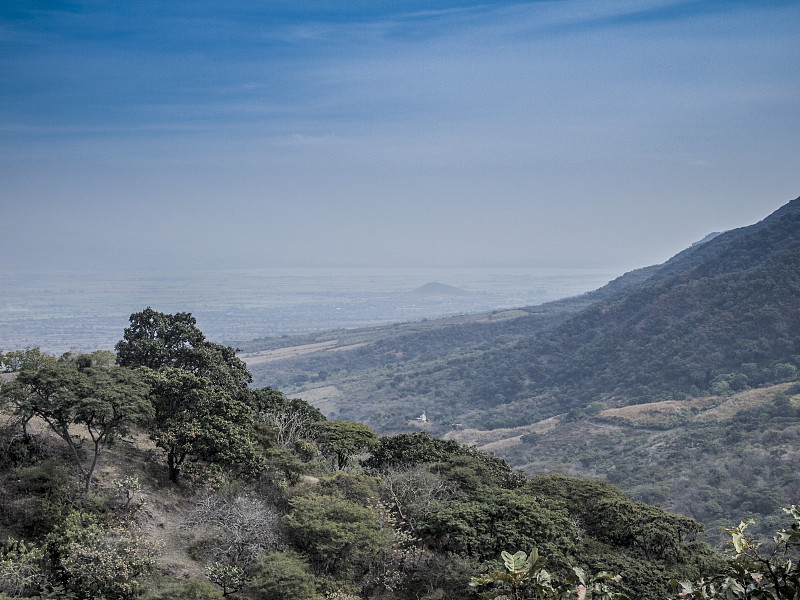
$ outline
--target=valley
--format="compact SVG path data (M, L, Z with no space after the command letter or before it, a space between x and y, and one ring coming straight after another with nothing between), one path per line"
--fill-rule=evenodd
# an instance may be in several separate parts
M800 491L800 390L797 386L800 354L800 198L756 224L707 238L664 263L630 272L591 292L543 304L465 317L250 342L244 349L257 385L271 385L317 404L329 417L366 422L379 433L390 434L421 430L489 450L530 475L555 472L605 478L640 500L656 502L708 524L708 536L719 539L717 526L740 519L743 508L765 533L781 516L779 507L795 502ZM260 355L272 358L259 363L250 358Z

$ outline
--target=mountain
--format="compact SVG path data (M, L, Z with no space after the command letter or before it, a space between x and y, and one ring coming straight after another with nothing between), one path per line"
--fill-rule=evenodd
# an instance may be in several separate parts
M708 522L728 516L738 504L765 516L782 502L797 502L800 466L800 394L794 386L800 365L800 197L758 223L705 238L662 264L631 271L596 291L562 301L510 311L358 332L337 332L327 337L329 344L292 359L276 359L250 367L259 383L274 385L318 405L330 416L364 421L385 434L425 427L428 431L486 447L532 472L566 471L609 478L622 487L649 500L662 501ZM726 490L722 503L709 496L698 506L697 494L690 497L675 488L673 481L689 482L692 490L708 484L685 475L683 461ZM745 473L757 482L757 495L749 500ZM739 428L753 438L745 441L732 437ZM414 419L423 409L429 420L423 425ZM697 452L699 435L709 446ZM716 460L722 467L714 474L708 469ZM660 418L647 420L649 406ZM666 451L650 453L649 443ZM741 454L728 461L731 447ZM747 461L760 465L754 472ZM314 339L303 340L313 348Z
M408 294L409 297L424 298L438 298L457 297L470 296L470 292L451 286L437 282L430 282L414 290Z

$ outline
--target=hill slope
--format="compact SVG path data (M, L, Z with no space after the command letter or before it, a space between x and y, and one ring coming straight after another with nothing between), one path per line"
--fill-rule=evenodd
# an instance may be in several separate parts
M625 442L662 443L641 432L654 431L677 443L690 444L696 435L720 441L703 460L725 460L727 434L738 426L759 437L761 447L738 450L782 457L757 479L757 489L775 501L748 504L759 515L779 503L794 502L800 482L779 475L787 469L798 471L794 405L775 391L762 407L741 413L746 427L729 418L692 422L675 418L656 424L608 421L609 411L635 405L669 406L663 402L690 403L695 398L726 396L797 379L800 365L800 197L754 225L707 237L663 264L636 270L587 295L540 306L456 319L329 334L328 345L291 358L278 358L251 367L259 383L278 386L317 404L329 415L365 421L384 434L424 427L432 433L469 441L465 429L493 431L494 443L529 435L526 443L489 446L510 461L534 471L562 470L607 476L623 487L704 519L727 518L736 503L743 504L744 469L732 465L723 476L732 478L722 510L699 508L666 482L688 479L683 466L671 466L625 450ZM555 441L569 440L582 450L579 455ZM424 409L428 423L413 420ZM613 435L593 435L593 431L612 431ZM791 409L782 414L775 404ZM582 431L578 439L568 431ZM303 340L306 345L322 338Z
M258 381L304 393L311 388L334 385L342 395L332 410L350 418L364 419L382 432L405 429L405 414L424 409L440 423L463 422L491 427L522 425L585 406L599 400L611 406L633 402L653 401L742 389L794 378L800 346L800 198L753 226L730 231L687 249L664 264L635 271L590 294L565 301L493 315L310 337L303 345L336 340L333 344L287 361L271 361L265 366L251 365Z

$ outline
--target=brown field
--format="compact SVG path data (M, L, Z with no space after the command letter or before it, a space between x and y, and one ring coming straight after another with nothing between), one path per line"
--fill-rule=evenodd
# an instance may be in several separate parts
M331 349L338 343L338 339L329 341L299 346L289 347L253 353L245 353L239 354L239 358L245 362L248 366L290 358L319 351Z
M634 405L604 410L598 414L599 417L612 418L626 422L636 426L657 426L666 424L675 419L690 416L691 420L699 422L722 421L730 420L738 413L770 402L778 393L786 390L791 384L779 384L772 386L743 391L730 396L711 396L682 401L666 401Z
M476 446L483 450L491 452L498 452L506 449L506 447L518 443L522 436L531 433L544 433L555 429L560 422L559 417L553 417L532 424L513 428L504 428L491 430L465 429L448 432L441 437L445 439L453 439L463 444Z

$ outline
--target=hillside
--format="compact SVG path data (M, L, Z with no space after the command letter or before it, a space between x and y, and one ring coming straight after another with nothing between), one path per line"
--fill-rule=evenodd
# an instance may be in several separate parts
M270 388L254 389L241 385L249 376L228 348L206 341L189 313L168 315L149 310L134 315L115 356L106 350L84 355L67 353L58 358L33 350L0 358L0 365L17 365L16 376L0 385L0 535L0 598L79 600L211 600L231 596L245 600L391 600L459 600L478 595L469 589L471 578L481 575L491 585L503 555L539 552L543 559L534 564L538 587L554 600L582 597L581 584L593 585L593 598L657 600L676 595L669 581L725 575L724 557L696 538L703 528L698 521L631 499L606 481L553 475L526 478L497 457L451 440L435 439L423 433L378 437L365 424L327 420L315 407Z
M588 455L604 456L601 467L556 445L496 446L498 454L533 471L563 470L606 476L633 493L652 498L710 522L716 518L713 510L705 512L676 491L671 481L687 477L680 464L665 471L655 467L642 456L626 456L625 461L640 477L612 475L611 463L621 460L622 441L642 436L638 428L615 431L617 441L604 450L593 449L599 414L633 405L691 401L698 398L720 397L796 380L800 363L800 199L796 199L756 224L705 238L665 263L633 271L597 291L563 301L501 313L312 337L302 340L302 346L325 340L330 344L298 356L274 356L258 365L246 358L258 382L276 385L319 405L328 415L364 421L385 434L424 427L433 434L465 439L462 429L491 430L541 427L555 419L585 433L578 441ZM764 436L773 418L768 410L764 419L750 419L751 430L765 439L762 452L776 452L785 461L775 465L797 472L793 415L777 420L778 437ZM657 425L676 445L697 435L713 438L737 423L709 418L701 430L675 430L680 419ZM758 478L759 489L769 491L777 502L794 501L799 483L769 470ZM732 468L730 497L718 516L729 517L738 497L733 488L746 476ZM722 443L706 458L721 461L727 449ZM774 503L751 507L755 515L769 515ZM538 461L530 456L545 449L547 458ZM292 338L279 340L283 347L292 347ZM256 342L248 348L256 357L260 350ZM424 410L428 423L414 420ZM558 428L560 439L573 439ZM648 479L652 484L641 488L640 481Z

